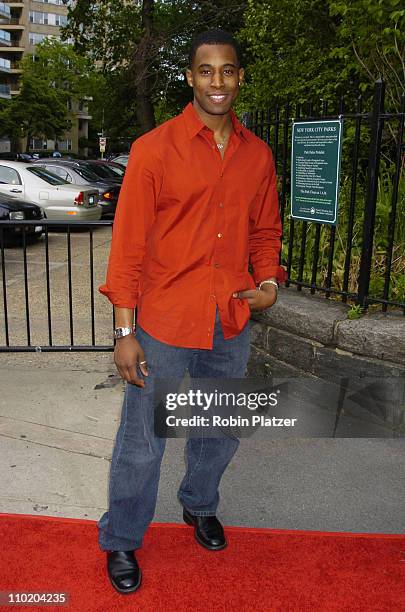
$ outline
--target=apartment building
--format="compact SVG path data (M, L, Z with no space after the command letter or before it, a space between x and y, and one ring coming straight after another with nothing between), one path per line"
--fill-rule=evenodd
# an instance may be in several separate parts
M6 30L2 29L2 22L6 22L11 19L11 8L3 2L0 2L0 99L10 99L11 97L10 77L11 69L11 61L3 51L3 49L11 47L11 34ZM0 137L0 152L7 151L9 150L10 144L8 140Z
M60 27L67 23L67 7L62 0L0 0L0 98L18 95L19 91L19 78L21 73L20 62L23 56L35 53L35 45L50 36L60 38ZM63 141L58 141L58 149L78 153L80 138L88 138L88 125L90 118L85 99L77 101L72 100L70 109L73 113L72 130L67 132ZM53 151L55 147L55 141L35 137L30 144L30 150L46 150ZM7 150L7 144L0 141L0 149Z

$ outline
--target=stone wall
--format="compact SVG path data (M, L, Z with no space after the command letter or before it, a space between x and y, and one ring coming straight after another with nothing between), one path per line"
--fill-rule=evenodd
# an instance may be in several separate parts
M370 378L405 377L405 317L400 310L383 313L367 314L359 319L351 320L347 318L348 306L305 291L297 291L296 287L280 288L278 301L272 308L263 313L253 314L251 334L252 340L252 354L249 367L249 376L284 375L313 375L320 378L335 380L342 377L357 378Z
M247 375L258 378L289 379L291 386L300 388L299 394L303 401L303 410L312 414L317 405L306 400L318 389L323 390L317 401L321 409L319 415L325 410L336 410L336 434L345 437L405 437L405 318L401 311L369 314L353 321L347 318L348 306L295 288L280 288L278 303L266 312L253 314L251 331L252 349Z

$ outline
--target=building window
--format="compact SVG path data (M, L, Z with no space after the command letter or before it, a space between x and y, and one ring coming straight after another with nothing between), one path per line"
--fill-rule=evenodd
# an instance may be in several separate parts
M40 24L44 24L45 23L45 19L46 13L35 11L30 11L29 15L29 19L30 23Z
M0 10L2 13L2 17L10 18L11 16L11 10L9 6L3 2L0 2Z
M65 140L58 140L57 145L58 143L58 149L61 150L72 150L72 141L71 139L67 139Z
M11 61L7 59L0 57L0 68L7 69L7 70L11 69Z
M44 40L46 36L43 34L36 33L30 32L29 35L29 43L32 45L38 44Z
M60 36L55 35L43 34L31 32L29 34L29 41L30 45L35 45L41 42L45 39L48 38L52 38L60 40Z
M63 26L67 25L67 16L65 15L55 15L55 25L59 26Z
M41 24L56 26L63 26L67 25L67 16L58 14L42 12L34 11L30 11L29 16L30 23Z
M0 29L0 39L5 41L6 42L11 42L11 35L9 32Z
M31 138L29 148L32 150L46 149L48 148L46 139L38 138Z
M73 3L69 0L68 2L64 2L63 0L35 0L38 2L42 2L48 4L52 4L60 6L68 6L72 4Z

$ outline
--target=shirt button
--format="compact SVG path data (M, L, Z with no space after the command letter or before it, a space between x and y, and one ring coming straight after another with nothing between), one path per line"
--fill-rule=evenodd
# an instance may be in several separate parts
M210 297L211 299L216 300L216 297L213 293Z
M221 267L220 266L220 264L218 263L214 263L214 267L217 268Z
M223 234L222 236L222 233L218 233L217 236L218 238L222 238Z
M224 208L224 204L221 202L220 204L219 202L219 207L222 208Z

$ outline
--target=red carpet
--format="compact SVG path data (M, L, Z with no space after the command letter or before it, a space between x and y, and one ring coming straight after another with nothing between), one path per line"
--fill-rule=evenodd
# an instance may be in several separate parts
M14 606L6 609L54 611L107 612L122 610L146 612L218 612L243 611L290 612L339 611L396 612L405 611L405 535L372 535L285 531L263 529L227 528L229 546L225 551L207 552L194 542L192 529L186 526L169 524L155 524L149 529L142 549L137 554L143 573L143 584L139 592L123 597L111 588L105 569L105 554L98 549L96 523L92 521L36 516L0 514L1 551L0 556L0 591L68 592L71 600L67 606Z

